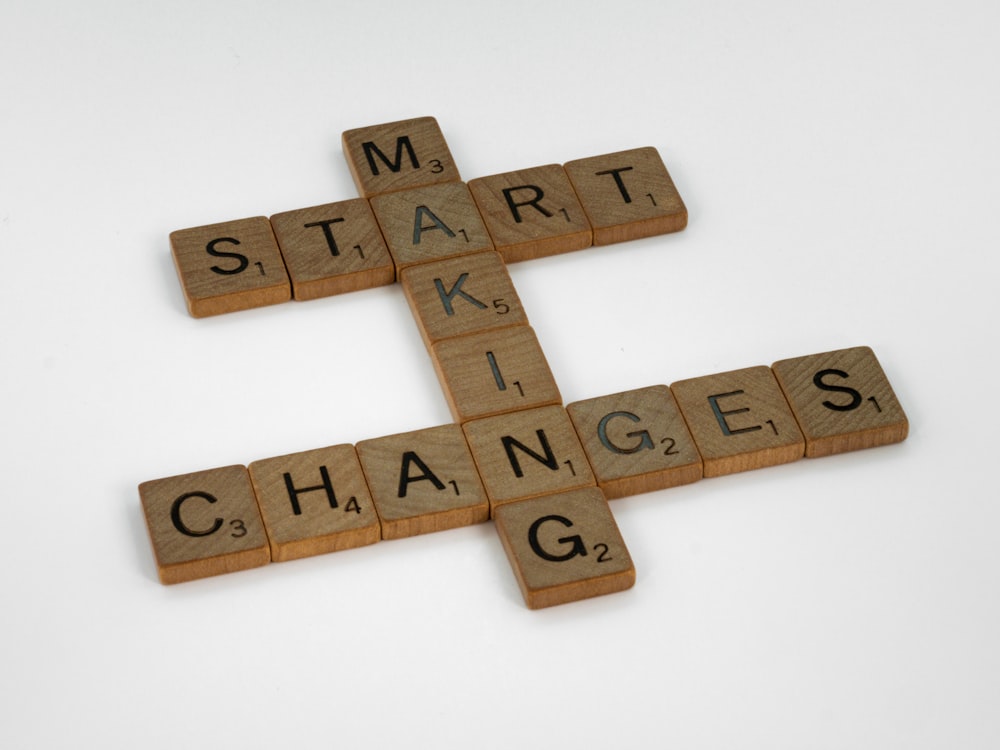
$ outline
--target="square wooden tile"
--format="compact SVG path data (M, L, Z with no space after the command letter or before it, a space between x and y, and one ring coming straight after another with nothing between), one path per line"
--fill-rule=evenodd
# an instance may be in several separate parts
M561 404L561 397L553 375L531 326L522 325L442 340L431 346L431 357L453 416L457 422L464 422L470 419L548 404Z
M408 267L401 274L401 284L425 344L429 347L435 342L460 335L525 324L528 320L505 264L498 253L489 251Z
M577 431L601 489L609 499L638 494L694 482L702 478L702 461L685 422L669 389L662 384L568 404L566 408Z
M380 524L354 447L348 443L251 462L248 468L271 548L271 560L278 562L337 551L375 543L381 539Z
M463 425L468 442L493 509L502 504L586 486L594 486L596 482L582 446L565 409L560 406L549 406L470 421Z
M373 197L370 203L397 268L397 273L402 269L418 263L493 249L493 244L467 186L460 181L405 190Z
M295 299L308 300L390 284L395 281L395 268L368 202L359 198L281 213L271 216L270 221L290 276Z
M769 367L758 366L676 382L669 386L691 431L704 464L704 477L712 477L799 460L804 454L804 438Z
M460 175L436 119L431 116L411 119L348 130L342 136L343 151L352 175L361 195L367 198L382 193L444 182L460 181Z
M170 234L171 250L190 314L198 318L283 302L291 299L291 287L283 260L267 217L253 217L175 231Z
M657 150L651 146L566 162L564 167L593 228L593 245L603 245L678 231L687 225L687 210Z
M636 575L632 560L605 498L598 488L588 488L505 505L495 509L495 527L528 607L536 609L626 590L634 585Z
M873 351L868 347L857 347L778 361L771 367L805 436L807 457L817 457L900 442L908 435L908 420Z
M246 468L241 464L143 482L138 488L161 582L172 584L265 565L270 562L270 550Z
M496 248L508 263L582 249L592 245L591 227L563 167L553 164L474 179L468 183Z
M489 519L488 501L461 428L457 425L450 424L358 442L356 447L382 524L383 539L395 539L480 523Z

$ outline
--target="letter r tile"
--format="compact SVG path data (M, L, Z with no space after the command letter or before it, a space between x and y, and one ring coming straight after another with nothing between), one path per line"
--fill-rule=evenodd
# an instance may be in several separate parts
M254 217L175 231L170 234L171 250L190 314L198 318L283 302L291 299L291 288L286 269L269 221L266 217Z
M528 608L536 609L626 590L633 586L636 578L634 565L604 496L598 488L587 488L505 505L495 510L495 526Z
M468 184L495 246L507 262L514 262L587 248L593 243L591 228L574 190L564 170L560 165L553 164L470 180Z
M161 582L171 584L261 566L271 562L268 543L246 467L239 465L230 466L144 482L138 488Z
M674 382L670 387L703 459L705 477L712 477L794 461L804 457L804 439L796 421L770 369L764 366L749 368Z
M342 138L344 155L360 194L366 198L383 193L445 182L461 181L460 175L436 119L432 117L421 117L344 131Z
M251 462L248 469L271 546L271 560L278 562L347 549L375 543L381 538L379 521L354 446L344 444Z
M818 457L904 441L908 433L908 420L873 351L868 347L857 347L774 362L771 367L805 436L807 457Z
M686 226L688 217L686 208L657 150L652 146L566 162L564 166L585 210L594 232L593 245L603 245L678 231Z

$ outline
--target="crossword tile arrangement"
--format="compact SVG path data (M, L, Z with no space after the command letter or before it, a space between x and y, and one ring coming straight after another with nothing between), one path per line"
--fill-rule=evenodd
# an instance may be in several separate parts
M426 117L346 131L343 150L361 197L309 208L176 231L170 235L172 253L191 316L202 317L287 301L304 300L400 282L456 423L156 480L140 483L139 492L161 581L168 584L492 520L528 607L545 607L623 590L635 583L635 569L607 501L737 472L903 441L909 429L906 417L872 349L855 347L564 404L557 385L506 268L507 263L682 230L687 224L687 211L656 149L647 147L462 181L437 121Z

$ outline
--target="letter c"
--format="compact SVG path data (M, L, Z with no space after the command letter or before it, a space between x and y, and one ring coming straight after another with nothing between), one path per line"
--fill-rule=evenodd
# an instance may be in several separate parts
M195 497L199 497L210 503L216 503L217 499L210 494L204 492L196 491L183 494L175 500L171 508L171 519L176 529L183 534L193 537L201 537L208 536L218 531L223 524L223 518L216 518L212 526L206 530L198 531L190 529L183 521L180 514L182 504L189 499Z

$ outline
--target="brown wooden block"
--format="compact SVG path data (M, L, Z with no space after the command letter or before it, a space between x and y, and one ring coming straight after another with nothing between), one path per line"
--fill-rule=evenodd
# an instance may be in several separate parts
M402 272L400 281L425 343L429 348L434 342L460 335L528 323L527 317L506 267L498 253L490 251L408 267Z
M368 202L360 198L275 214L270 220L291 280L294 297L299 300L308 300L394 283L395 268Z
M373 197L370 202L398 271L410 266L430 261L493 249L493 244L467 186L460 181L400 191Z
M543 405L562 403L559 390L533 329L529 326L521 325L442 340L431 346L431 357L453 416L457 422L464 422L470 419Z
M675 382L670 387L683 414L703 460L705 477L712 477L794 461L804 456L804 438L769 367L758 366L744 369Z
M172 254L190 314L195 317L203 317L278 303L291 300L291 288L283 260L267 217L254 217L175 231L170 234Z
M581 487L595 485L595 479L580 441L564 408L560 406L548 406L466 422L463 427L493 509L502 504Z
M496 248L508 263L582 249L592 245L591 228L574 190L561 165L547 165L470 180L468 184Z
M807 457L817 457L900 442L908 436L908 421L873 351L868 347L857 347L779 361L771 367L805 436Z
M422 117L344 131L342 136L343 150L356 185L361 195L367 198L382 193L445 182L460 181L460 176L437 121L432 117Z
M358 442L356 447L382 524L383 539L394 539L485 522L489 517L488 501L461 428L457 425L450 424Z
M240 465L230 466L144 482L138 488L161 582L172 584L265 565L270 562L270 550L246 468Z
M277 562L337 551L375 543L381 539L380 524L354 447L349 443L251 462L248 468L271 548L271 559Z
M609 499L648 492L693 482L702 478L702 462L686 424L669 389L662 384L573 403L566 407L580 438L599 485Z
M593 245L603 245L678 231L687 225L687 210L657 150L651 146L570 161L564 167L593 228Z
M634 585L636 575L633 563L603 494L598 488L588 488L505 505L495 510L495 526L528 607L536 609L626 590Z

